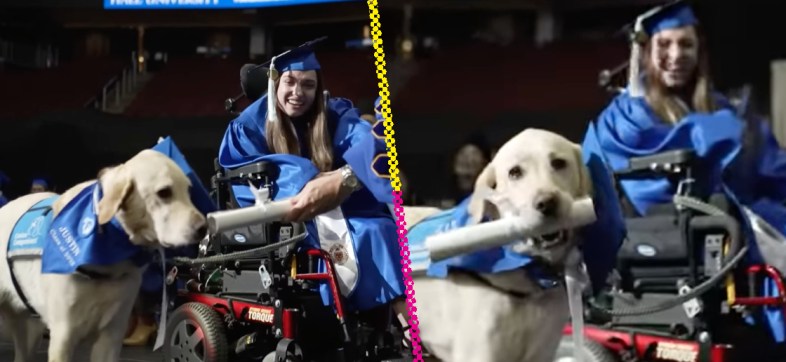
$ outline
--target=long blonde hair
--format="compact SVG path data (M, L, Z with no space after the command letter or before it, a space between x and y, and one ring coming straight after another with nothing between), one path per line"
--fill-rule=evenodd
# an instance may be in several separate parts
M709 61L706 49L706 42L698 27L694 27L698 38L698 63L692 80L686 87L692 88L690 95L690 110L686 110L682 105L678 96L671 93L668 88L657 75L657 70L651 59L651 52L653 51L652 38L647 41L644 53L646 91L645 98L656 114L664 121L675 124L690 112L712 113L719 108L713 97L712 90L713 86L710 77Z
M308 124L308 132L305 141L310 154L310 158L320 171L324 172L332 170L333 161L332 144L324 102L324 86L321 72L317 69L317 88L313 105L304 116ZM266 122L266 140L270 150L274 153L304 156L300 154L300 146L293 122L282 110L278 101L276 109L279 122L270 122L269 116ZM281 76L276 82L278 88Z

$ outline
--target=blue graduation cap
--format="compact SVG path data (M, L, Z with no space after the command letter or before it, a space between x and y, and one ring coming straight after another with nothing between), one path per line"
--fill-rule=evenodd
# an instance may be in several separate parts
M204 214L218 210L210 197L208 192L194 170L190 166L181 152L170 137L167 137L158 141L158 143L151 149L163 153L171 159L177 164L190 180L191 184L190 194L192 202L197 209Z
M629 83L631 96L638 97L643 96L643 90L640 81L640 67L641 51L642 47L650 37L664 30L673 29L688 26L692 26L698 24L698 20L691 8L685 0L676 0L664 5L656 7L638 16L633 27L633 31L631 35L632 43L631 56L629 66Z
M32 186L38 185L44 187L45 189L49 189L49 183L47 179L43 177L35 177L37 178L33 178L31 185Z
M328 37L321 37L298 46L274 57L269 62L259 65L258 67L269 66L268 79L268 108L267 112L268 118L272 121L277 121L276 104L276 87L275 83L281 74L288 71L298 71L319 70L321 67L314 53L314 45L326 39Z
M641 28L647 35L651 36L663 30L678 28L686 26L690 26L698 24L698 20L691 8L684 0L679 0L656 9L656 12L644 14L645 16L639 20L641 23Z

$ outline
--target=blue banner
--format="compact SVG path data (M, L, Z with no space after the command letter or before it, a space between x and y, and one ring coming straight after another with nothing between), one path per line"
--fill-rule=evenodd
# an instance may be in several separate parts
M139 10L150 9L221 9L270 7L300 5L311 4L340 2L357 1L359 0L104 0L104 9L116 10L129 9Z

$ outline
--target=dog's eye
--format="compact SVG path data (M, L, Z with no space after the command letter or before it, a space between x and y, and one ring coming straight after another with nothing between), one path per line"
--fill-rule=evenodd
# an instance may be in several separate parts
M516 180L522 177L523 173L523 171L519 166L515 166L509 170L509 178L512 180Z
M551 160L551 165L553 169L558 171L563 169L567 166L567 162L565 159L557 158L556 158Z
M157 191L157 196L162 199L165 200L170 199L173 195L172 189L170 187L166 187Z

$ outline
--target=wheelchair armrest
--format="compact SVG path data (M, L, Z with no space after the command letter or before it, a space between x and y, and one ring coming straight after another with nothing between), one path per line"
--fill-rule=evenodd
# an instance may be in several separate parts
M259 162L237 168L233 169L226 169L226 178L235 179L247 177L253 175L264 175L272 173L275 169L275 167L272 163L264 161Z
M629 158L629 165L627 169L620 170L615 172L616 176L621 179L646 178L663 175L671 175L683 173L687 167L689 168L696 156L695 151L691 149L678 149L659 153L647 156Z

